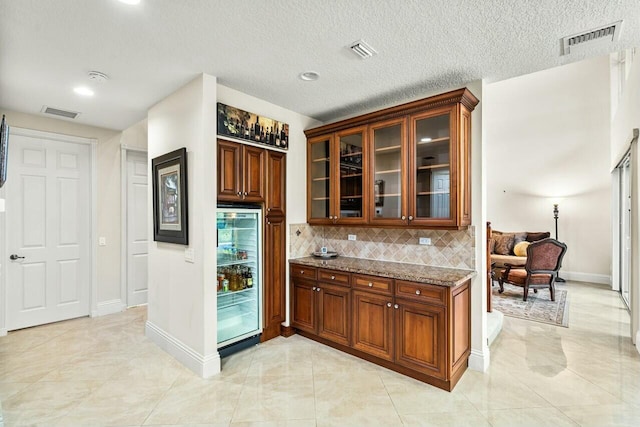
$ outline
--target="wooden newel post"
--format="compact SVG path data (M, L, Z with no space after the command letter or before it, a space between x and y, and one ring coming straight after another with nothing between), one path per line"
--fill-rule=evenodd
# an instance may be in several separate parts
M490 245L492 234L491 222L487 221L486 228L486 237L487 241L486 250L486 264L487 286L487 313L492 311L491 299L492 295L492 286L491 263L491 250Z

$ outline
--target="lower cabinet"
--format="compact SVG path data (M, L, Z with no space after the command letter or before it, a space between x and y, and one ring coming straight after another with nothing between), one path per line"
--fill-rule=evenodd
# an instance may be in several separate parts
M285 258L286 236L286 220L284 216L276 216L278 217L267 216L265 222L265 243L264 247L269 249L265 250L264 273L264 322L261 340L264 341L277 337L281 334L281 323L285 320L286 314L286 265Z
M398 299L394 305L395 319L395 335L396 339L395 352L395 363L442 379L446 379L446 312L445 307L407 301Z
M352 275L350 287L326 284L320 281L320 272L335 278L346 273L322 269L318 270L291 264L291 326L304 335L446 390L451 390L466 369L470 348L470 298L469 281L453 288L381 278L379 282L369 276Z
M292 327L317 335L325 339L344 345L349 345L349 310L350 292L348 288L320 283L311 282L305 279L296 278L292 276L291 282L292 286L291 323Z
M389 296L378 295L370 292L360 291L353 290L353 307L352 311L353 317L353 348L386 360L393 360L392 324L393 314L393 298Z

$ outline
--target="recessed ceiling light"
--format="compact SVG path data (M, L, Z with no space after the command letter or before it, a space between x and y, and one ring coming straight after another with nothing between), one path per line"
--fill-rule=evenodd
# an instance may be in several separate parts
M94 95L94 91L89 88L84 86L80 86L73 89L75 93L81 96L84 96L89 97Z
M312 71L308 71L299 74L299 78L304 81L314 81L318 80L320 76L317 72Z
M428 137L424 137L423 139L422 137L420 141L423 142L431 142L432 140L432 138Z
M135 5L139 4L141 0L118 0L122 3L129 5Z

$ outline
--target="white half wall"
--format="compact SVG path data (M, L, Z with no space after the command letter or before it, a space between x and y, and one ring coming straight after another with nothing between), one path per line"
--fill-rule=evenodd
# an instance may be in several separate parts
M216 231L215 225L216 193L216 148L215 144L216 124L216 77L203 74L152 107L148 114L148 149L149 163L154 158L183 147L187 149L188 214L189 246L152 241L149 247L148 274L149 278L147 336L179 360L192 360L186 365L205 378L220 371L216 345L216 314L215 253ZM153 170L149 167L149 201L153 200L152 195ZM188 247L195 253L193 262L185 261L185 251ZM149 221L150 236L153 236L153 221ZM149 217L153 218L153 210L150 202Z
M494 229L502 231L549 231L555 238L555 224L553 216L553 204L559 199L558 239L568 245L561 272L571 272L571 279L604 282L609 283L611 274L611 182L610 171L610 106L609 57L600 57L486 85L486 96L492 101L486 104L487 216Z

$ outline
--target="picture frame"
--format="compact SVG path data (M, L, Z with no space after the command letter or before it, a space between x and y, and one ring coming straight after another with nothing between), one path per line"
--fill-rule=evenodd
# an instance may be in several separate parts
M187 173L187 149L183 147L179 149L152 159L152 165L154 241L188 245L188 216Z
M247 141L254 144L262 145L281 150L288 150L289 140L289 124L282 122L218 102L217 105L217 134L225 137Z

